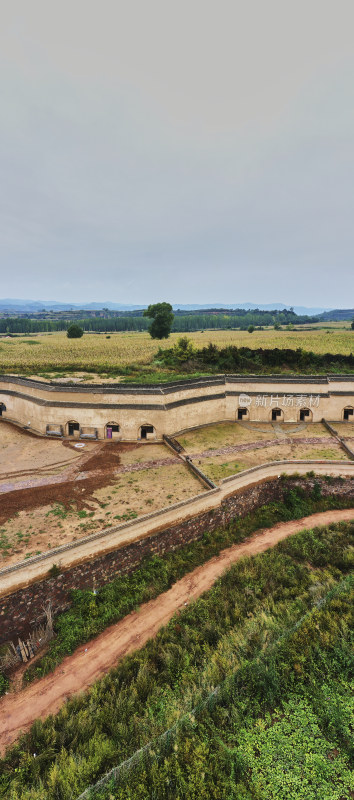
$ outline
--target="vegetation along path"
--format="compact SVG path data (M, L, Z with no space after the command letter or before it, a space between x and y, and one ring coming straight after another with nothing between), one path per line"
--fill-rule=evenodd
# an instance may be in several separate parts
M95 639L77 649L73 655L67 657L52 673L18 693L7 694L0 701L0 754L4 753L7 747L17 739L20 733L27 731L35 720L58 712L61 706L70 696L86 689L117 664L122 657L142 647L150 638L154 637L162 626L166 625L175 613L209 589L220 575L232 564L244 556L256 555L275 545L280 541L302 530L341 521L351 521L354 517L354 509L328 510L302 519L278 524L250 537L242 543L233 545L193 571L174 584L171 589L144 605L107 629Z

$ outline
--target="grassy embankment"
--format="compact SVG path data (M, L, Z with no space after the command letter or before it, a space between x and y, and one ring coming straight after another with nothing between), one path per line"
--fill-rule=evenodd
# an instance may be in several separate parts
M115 765L132 756L141 747L148 746L144 757L136 761L133 769L124 769L119 785L106 785L95 797L118 800L176 800L224 800L232 798L252 800L285 800L299 798L310 800L346 800L350 798L351 708L349 689L351 658L352 584L349 575L353 524L340 524L292 536L264 554L237 562L208 593L184 610L145 647L124 660L89 692L68 701L58 715L36 723L1 763L0 796L15 800L71 800Z
M226 548L244 539L255 531L268 528L279 522L294 519L330 509L350 507L353 499L342 499L335 496L321 497L320 485L316 484L313 491L308 493L297 487L291 488L285 492L285 502L275 502L259 508L242 519L235 518L227 527L213 532L206 531L201 540L196 541L162 557L147 558L132 574L118 577L98 590L96 597L91 591L75 590L72 594L73 603L70 610L58 616L55 621L55 637L50 644L48 652L34 665L29 667L24 677L27 682L43 676L54 669L66 655L72 653L76 647L94 637L111 624L122 618L140 605L168 590L176 581ZM291 479L284 477L284 481L291 486Z

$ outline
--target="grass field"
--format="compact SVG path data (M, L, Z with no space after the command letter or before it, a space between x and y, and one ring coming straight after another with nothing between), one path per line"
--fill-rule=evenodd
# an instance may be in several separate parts
M348 456L328 430L320 423L311 424L233 423L221 423L190 431L178 436L178 440L192 459L209 478L218 483L224 478L249 468L273 461L301 459L347 460Z
M336 460L345 461L349 458L339 445L330 441L327 445L300 445L279 442L274 445L258 450L251 450L237 454L215 455L195 460L195 462L212 481L218 484L222 479L252 467L274 461L291 460Z
M289 424L279 423L275 425L271 423L248 423L232 422L230 423L218 423L185 432L177 437L180 443L188 454L199 453L205 450L210 450L259 441L275 439L281 439L291 436L291 438L308 437L325 437L333 441L333 437L322 423L311 423Z
M335 422L333 426L339 436L345 439L354 439L354 419L353 422Z
M145 368L147 372L156 370L151 363L160 343L151 339L148 333L112 333L108 339L104 334L85 334L82 339L74 340L67 338L64 332L0 339L0 371L27 374L41 374L45 377L60 373L65 374L84 373L83 377L89 379L88 373L113 376L122 373L127 369L127 374L133 374ZM188 336L196 347L207 346L210 341L220 347L230 345L251 347L303 349L320 354L329 353L339 353L347 356L354 350L354 331L347 329L330 328L326 330L313 328L305 331L275 331L274 329L258 330L251 334L245 331L210 331L190 333ZM180 338L181 334L172 334L169 339L161 342L163 347L170 347Z
M89 796L102 800L197 800L351 800L353 788L350 766L352 735L350 684L350 632L352 621L352 585L349 575L353 524L347 523L297 534L264 554L238 561L208 592L186 608L140 650L125 658L89 691L68 700L59 713L35 724L0 764L0 797L13 800L71 800L115 766L130 758L141 747L147 746L146 754L122 773L120 783L109 782ZM149 562L149 585L166 582L186 569L179 552ZM101 604L106 616L112 613L122 585L104 590L94 603ZM91 615L92 596L84 592L77 605L86 627ZM200 549L209 546L214 537L207 535L203 542L184 549L184 559L197 548L199 563L206 559ZM66 614L67 632L81 621ZM237 522L233 537L240 541Z

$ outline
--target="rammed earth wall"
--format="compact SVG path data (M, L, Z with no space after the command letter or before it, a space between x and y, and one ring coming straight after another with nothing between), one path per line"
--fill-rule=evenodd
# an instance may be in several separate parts
M354 498L354 481L349 479L333 479L329 482L317 475L316 478L298 478L285 481L278 478L264 481L237 492L225 500L219 508L203 513L137 541L65 571L55 578L48 578L20 590L11 595L0 600L0 644L19 635L23 635L37 623L43 614L43 606L51 599L54 615L70 606L70 594L72 589L98 587L112 580L117 574L128 573L135 569L144 557L156 554L162 555L200 538L206 530L212 531L228 523L236 517L243 517L263 505L276 500L282 500L286 491L293 486L303 487L307 491L311 491L315 483L320 484L323 496L335 495L339 498Z
M162 440L163 435L172 435L181 430L222 421L237 421L239 407L244 408L248 420L267 422L271 421L274 407L278 407L285 422L299 422L302 408L307 408L313 422L320 422L323 417L329 420L344 420L344 409L354 408L354 381L352 375L305 376L295 375L219 375L152 385L124 384L63 384L7 375L0 375L0 401L3 405L2 417L42 435L46 434L47 429L63 430L66 436L70 433L69 424L75 420L81 431L96 431L100 440L107 436L107 423L114 421L119 427L119 437L124 441L138 441L141 436L141 426L153 426L155 440Z

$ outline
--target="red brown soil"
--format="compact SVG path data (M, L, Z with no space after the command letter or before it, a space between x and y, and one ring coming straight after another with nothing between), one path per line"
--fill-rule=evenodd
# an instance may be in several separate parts
M299 520L278 524L272 528L256 533L244 542L228 548L175 583L171 589L141 607L107 629L95 639L78 648L73 655L69 656L49 675L18 693L10 693L0 700L0 751L1 755L18 738L21 732L27 731L35 720L58 712L63 703L70 697L86 689L110 670L126 655L142 647L148 640L156 635L161 627L167 624L174 614L211 587L217 578L233 563L242 557L261 553L286 538L304 529L335 522L353 520L354 509L320 512Z
M68 509L74 502L77 509L90 508L89 500L98 489L113 483L115 471L120 464L120 454L135 447L135 445L129 445L110 443L96 444L89 452L84 454L76 461L72 463L57 483L54 478L52 484L37 485L2 493L1 498L0 525L12 517L19 511L27 511L47 505L56 504L61 504ZM75 446L69 441L62 444L71 449ZM78 479L79 475L84 471L85 477Z

